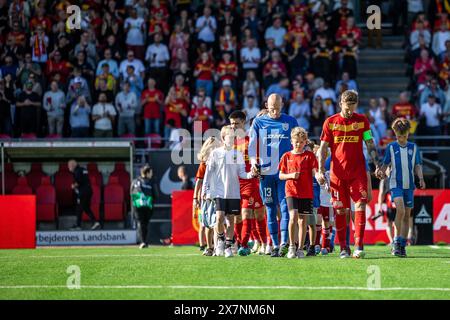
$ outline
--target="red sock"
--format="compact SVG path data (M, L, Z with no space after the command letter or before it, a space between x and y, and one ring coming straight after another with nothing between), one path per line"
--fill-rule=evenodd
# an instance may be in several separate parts
M267 241L267 237L266 232L267 226L265 218L264 219L258 220L254 219L256 220L256 232L258 236L258 239L260 242L265 244Z
M273 244L273 243L268 227L267 220L266 221L266 232L267 242L271 247ZM267 217L265 218L267 219Z
M316 227L316 233L315 244L313 245L319 245L320 243L320 237L322 230L322 225L317 224Z
M330 228L323 228L322 231L322 248L329 248L330 246Z
M242 221L242 226L241 241L241 245L245 248L249 247L248 246L248 242L250 237L251 225L252 222L250 221L253 219L246 219Z
M354 237L355 241L355 247L358 249L363 250L364 242L364 235L366 220L366 216L365 211L356 211L355 214L355 221L354 225L355 229Z
M239 222L241 223L236 223L235 226L234 232L235 238L238 244L241 244L242 240L241 235L242 234L243 222Z
M338 238L341 250L341 251L345 249L346 249L346 235L347 221L346 214L336 214L335 222L336 224L336 231Z
M252 218L251 220L250 218L250 234L253 241L259 241L259 239L258 235L256 231L256 219Z

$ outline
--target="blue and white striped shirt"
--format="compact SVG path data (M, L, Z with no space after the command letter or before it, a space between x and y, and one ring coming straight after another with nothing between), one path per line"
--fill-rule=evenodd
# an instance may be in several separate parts
M391 164L391 172L389 178L389 185L390 189L399 188L406 190L415 190L414 177L414 169L415 165L422 165L422 160L417 145L411 142L407 142L406 146L403 147L396 141L389 144L386 150L383 162L384 166Z

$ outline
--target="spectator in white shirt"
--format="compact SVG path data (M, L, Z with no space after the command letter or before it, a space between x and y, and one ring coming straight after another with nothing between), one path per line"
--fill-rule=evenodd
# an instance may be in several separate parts
M256 40L251 38L247 40L246 45L241 50L240 56L241 56L242 67L245 72L252 70L257 73L261 59L261 54L260 49L256 47Z
M416 30L412 31L410 35L410 40L411 50L415 50L415 49L419 48L420 44L419 43L419 35L422 35L426 44L427 48L431 43L431 36L430 32L426 29L425 30L424 25L422 21L418 21L416 25Z
M285 44L285 40L286 30L282 25L282 21L278 16L273 22L272 26L266 29L265 34L265 38L266 40L272 38L273 38L275 42L275 46L278 48L284 48Z
M106 102L107 100L106 94L102 93L99 96L99 102L94 105L92 112L92 119L94 122L94 137L98 138L109 137L113 137L113 123L115 119L116 114L116 110L112 104Z
M63 132L64 116L64 111L66 106L65 101L65 96L64 92L60 90L56 81L52 81L50 86L52 90L45 92L43 99L43 106L47 113L49 132L50 136L56 134L62 136Z
M439 57L440 57L442 52L446 51L446 43L450 38L450 32L447 28L447 24L441 24L440 29L439 31L435 32L433 36L432 49L435 55Z
M119 114L118 123L118 135L121 136L125 134L130 134L135 135L135 115L138 104L136 94L130 91L130 84L127 80L123 84L123 91L119 92L116 97L115 102L116 108Z
M211 16L211 10L209 7L205 7L203 11L203 16L199 17L196 21L196 31L198 34L198 39L207 43L211 43L215 41L215 34L217 27L217 22L215 18L216 17Z
M302 127L306 130L309 131L310 126L309 119L311 115L311 111L309 102L304 100L304 94L300 92L296 94L295 98L291 103L289 109L289 115L293 117L297 120L298 126Z
M246 114L247 115L246 119L245 128L247 130L249 130L252 122L255 117L256 119L256 117L260 111L260 109L253 94L254 93L248 93L244 99L244 106L243 110Z
M433 135L440 135L441 133L440 122L442 114L442 110L441 105L436 103L436 97L431 94L428 97L428 102L421 105L420 112L420 116L425 117L425 130L424 134L432 136Z
M408 20L407 25L411 25L414 18L419 12L423 12L424 11L423 0L408 0Z
M123 60L120 64L119 70L122 77L125 78L127 77L127 67L131 64L134 68L134 72L136 76L140 76L142 78L146 77L145 76L145 68L141 60L135 58L135 54L132 50L128 50L127 55L127 59Z
M133 50L137 58L141 60L144 58L145 42L145 30L146 28L144 19L137 17L137 10L134 8L130 8L130 17L127 18L124 23L124 30L126 33L126 40L127 50Z
M162 37L160 33L156 33L154 36L154 43L148 46L146 53L145 60L149 63L150 69L150 77L158 79L159 85L158 83L159 88L167 88L169 84L168 73L168 63L170 59L169 51L167 46L163 43L161 43Z
M88 104L84 96L80 96L71 106L70 115L71 137L82 138L89 136L89 129L90 123L89 116L91 112L91 108Z

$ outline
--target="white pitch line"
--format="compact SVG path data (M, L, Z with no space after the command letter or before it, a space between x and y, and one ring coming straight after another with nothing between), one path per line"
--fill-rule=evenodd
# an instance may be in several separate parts
M116 257L159 257L182 256L201 256L201 254L187 253L185 254L177 254L173 255L163 254L144 254L128 255L130 254L124 255L117 254L105 255L32 255L26 256L28 255L3 256L0 256L0 259L21 258L93 258Z
M450 250L450 246L444 246L430 245L429 247L433 249L446 249Z
M423 287L425 288L399 287L373 288L363 287L339 286L319 286L315 287L309 286L216 286L182 285L169 285L165 286L161 285L85 285L80 287L80 289L205 289L207 290L212 289L216 290L227 289L260 290L268 289L295 290L342 290L365 291L443 291L445 292L450 291L450 288L431 288ZM67 286L59 285L5 285L0 287L0 289L55 289L68 288Z

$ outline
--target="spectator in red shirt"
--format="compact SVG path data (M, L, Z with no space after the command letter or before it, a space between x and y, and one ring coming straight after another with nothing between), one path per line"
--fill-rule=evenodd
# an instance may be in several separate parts
M429 54L427 50L422 50L421 53L420 58L417 59L414 66L414 74L417 78L417 82L420 86L420 84L424 84L426 80L426 75L429 71L433 73L437 72L437 67L434 60Z
M352 35L354 40L358 46L361 42L361 40L362 34L361 29L356 26L355 25L355 21L354 17L348 17L347 19L347 23L345 27L340 27L337 32L336 37L337 41L339 42L340 46L346 46L347 44L347 39L350 34Z
M200 87L204 87L208 96L212 98L213 90L213 83L214 65L209 56L207 52L203 52L201 55L201 60L196 64L193 75L197 78L196 83L196 89L197 91Z
M193 103L189 116L188 121L191 126L192 124L192 132L198 131L199 127L198 127L201 123L201 133L203 133L210 128L210 123L212 122L213 118L211 109L207 106L206 101L206 93L202 90L197 96L196 103Z
M141 103L143 110L144 120L145 134L149 134L153 133L160 134L160 129L161 107L164 100L164 96L162 92L156 88L156 82L154 78L149 78L147 82L147 89L142 92L141 99Z
M175 90L171 90L168 95L165 102L165 120L164 124L166 125L164 128L164 139L169 139L170 135L170 129L167 125L169 120L174 120L174 128L182 128L183 117L187 117L188 113L188 106L185 100L180 97L180 93L177 94Z
M52 23L50 19L45 15L45 8L41 7L37 7L36 12L36 16L31 19L30 24L30 30L35 30L35 29L38 25L42 26L45 30L45 34L49 34L52 28Z
M68 77L71 71L72 66L69 62L62 60L60 51L54 51L54 52L50 54L50 58L46 63L45 74L47 78L51 78L53 77L55 73L59 73L61 77L61 81L64 83L67 82Z
M399 117L403 117L409 120L414 120L416 116L417 112L415 106L411 103L409 101L407 92L402 92L399 97L399 102L393 105L392 114L394 119Z
M170 88L170 91L175 91L177 95L179 93L179 97L185 101L188 106L191 103L189 87L185 85L185 79L183 75L178 73L175 77L175 81L174 85Z
M223 60L219 62L219 63L216 70L216 74L218 77L220 82L222 82L227 79L231 81L233 88L236 88L236 84L235 82L238 75L238 69L237 64L233 61L231 61L231 53L229 52L224 52L222 55Z
M287 71L286 67L281 58L281 55L279 51L273 51L271 55L271 60L266 63L264 67L263 74L264 77L268 76L271 72L272 66L277 65L283 77L287 77Z

